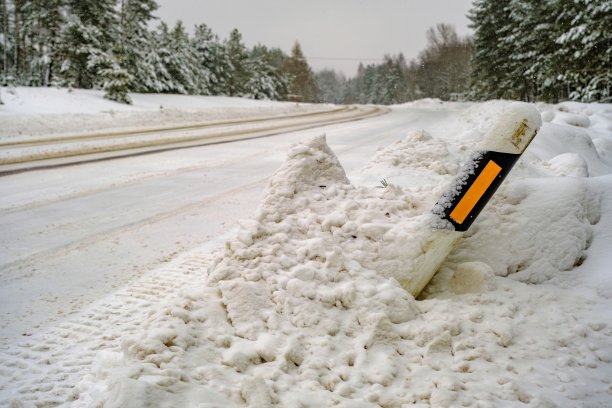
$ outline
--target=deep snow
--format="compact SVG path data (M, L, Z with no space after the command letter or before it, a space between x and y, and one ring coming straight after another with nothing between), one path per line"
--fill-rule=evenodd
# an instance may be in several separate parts
M402 140L381 146L377 152L363 148L352 160L349 173L322 136L308 138L288 149L286 161L271 177L256 214L228 237L225 246L210 256L210 248L184 254L167 267L155 270L90 309L93 335L106 340L81 361L83 377L76 388L68 390L71 400L57 398L60 404L79 406L162 406L343 407L457 406L612 407L612 253L612 105L580 104L538 105L545 125L485 211L446 262L418 301L409 296L392 277L411 259L405 257L417 246L425 215L508 101L495 101L478 104L451 104L428 100L394 107L394 114L422 116L421 129L407 129ZM42 391L10 389L11 369L26 360L17 353L2 359L2 397L18 406L33 403L28 397ZM450 133L435 127L445 111L459 111L462 119ZM177 289L158 303L151 295L164 292L163 275L173 275ZM120 325L122 313L130 324L129 336L122 337L112 325ZM38 337L30 349L45 348L45 337ZM130 302L125 292L143 293ZM64 357L50 354L49 365Z

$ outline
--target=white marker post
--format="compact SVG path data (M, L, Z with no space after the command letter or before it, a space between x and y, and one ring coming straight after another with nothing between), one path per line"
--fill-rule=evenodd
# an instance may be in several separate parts
M489 131L484 140L462 169L454 181L442 195L432 211L435 216L430 236L421 247L421 252L416 258L414 267L400 283L408 291L416 298L439 268L455 245L471 225L493 195L532 140L542 124L540 113L531 104L516 102L505 107L496 125Z

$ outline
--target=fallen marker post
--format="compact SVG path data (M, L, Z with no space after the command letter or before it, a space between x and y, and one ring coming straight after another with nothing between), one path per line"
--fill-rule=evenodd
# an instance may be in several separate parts
M542 123L540 115L536 108L526 103L516 102L508 105L503 111L499 119L458 174L454 181L444 192L432 210L434 217L429 234L421 247L421 253L416 256L414 267L399 283L416 298L431 279L459 240L472 224L534 138Z

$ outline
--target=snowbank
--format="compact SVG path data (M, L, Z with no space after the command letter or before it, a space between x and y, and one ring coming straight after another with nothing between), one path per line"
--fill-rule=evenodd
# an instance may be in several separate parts
M146 127L181 125L217 120L280 115L292 113L322 111L331 109L331 105L311 104L298 104L291 102L263 101L232 97L155 94L129 94L133 102L130 106L103 98L104 91L78 89L22 87L1 89L3 103L0 107L0 137L8 138L21 135L35 135L55 133L63 134L92 132L98 130L122 129L129 130L142 128L144 123Z
M500 101L474 106L465 122L479 124L454 142L460 157L450 153L449 143L421 131L409 132L405 139L380 149L363 170L363 180L387 174L403 187L369 188L353 186L322 136L293 146L285 163L272 178L256 217L246 223L194 289L164 306L144 324L143 334L124 340L122 354L102 354L92 375L83 382L94 400L109 407L135 406L298 407L502 406L507 407L610 406L612 375L612 350L610 254L605 255L612 225L612 163L608 157L612 134L600 126L611 117L609 105L590 107L589 121L559 115L562 125L544 113L544 126L519 165L426 290L421 302L413 299L397 283L421 245L419 238L428 210L474 144L494 122L488 118L507 103ZM583 105L561 105L563 114L585 114Z

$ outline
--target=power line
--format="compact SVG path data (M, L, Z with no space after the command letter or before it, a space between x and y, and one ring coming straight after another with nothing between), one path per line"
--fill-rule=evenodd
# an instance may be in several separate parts
M384 60L380 58L368 58L346 57L322 57L316 56L312 57L310 56L306 56L307 59L318 60L325 60L346 61L374 61L379 62Z

